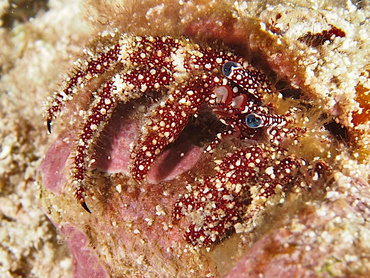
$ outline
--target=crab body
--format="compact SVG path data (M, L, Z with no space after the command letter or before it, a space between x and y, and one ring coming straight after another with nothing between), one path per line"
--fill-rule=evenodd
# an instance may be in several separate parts
M274 115L269 107L263 106L263 96L275 92L265 75L251 66L242 58L228 51L197 45L184 38L160 37L145 37L122 35L115 43L95 53L89 51L89 58L78 67L73 76L68 79L60 91L56 93L47 113L47 126L50 133L52 121L61 110L65 103L79 93L79 90L95 80L104 80L92 94L92 99L84 118L75 151L72 172L72 178L77 198L85 209L90 212L85 202L85 177L88 166L87 159L91 154L93 147L105 125L109 120L118 103L127 103L154 91L163 92L163 97L145 117L139 138L131 151L131 159L130 174L139 183L143 182L152 164L165 147L175 141L187 124L190 118L198 113L202 104L207 104L218 116L222 122L231 128L233 136L244 138L252 138L259 129L264 128L270 141L277 143L291 131L282 133L283 129L291 120L289 115ZM207 150L212 150L222 139L224 134L220 134ZM215 180L210 178L208 184Z

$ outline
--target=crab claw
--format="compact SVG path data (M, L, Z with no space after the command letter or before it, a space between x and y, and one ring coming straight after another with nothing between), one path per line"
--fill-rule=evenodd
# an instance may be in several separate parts
M171 144L176 140L187 124L190 117L198 112L205 95L207 95L200 83L204 80L198 80L190 82L184 82L181 87L170 92L171 97L167 98L164 102L151 111L149 116L150 120L146 123L142 129L144 131L135 148L131 156L133 160L131 172L135 180L140 183L144 180L150 168L154 161L167 145Z
M81 203L82 207L88 212L91 213L91 212L84 201L82 202Z
M47 119L47 125L46 123L49 134L51 134L51 123L52 123L51 119Z

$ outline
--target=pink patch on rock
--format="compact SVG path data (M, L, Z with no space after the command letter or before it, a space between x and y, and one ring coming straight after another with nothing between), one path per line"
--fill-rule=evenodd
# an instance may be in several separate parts
M100 140L95 155L96 162L94 166L103 171L110 173L122 173L129 174L130 160L130 145L136 141L139 133L139 125L137 121L122 119L122 115L118 113L112 116L112 119L101 137L105 140ZM187 140L186 135L180 135L176 142L168 146L158 158L154 162L148 174L147 178L150 183L156 183L173 179L177 176L191 169L199 159L203 152L202 148L193 145Z
M48 150L38 169L42 176L42 183L44 187L56 195L60 195L62 192L62 188L66 181L66 176L65 172L66 164L70 154L72 146L74 145L74 140L72 140L70 134L61 134L51 146Z
M73 260L73 278L101 278L110 277L106 270L92 250L88 239L84 232L78 229L69 223L65 223L60 226L60 231L63 236L67 239L69 249L71 253Z
M222 278L253 278L264 277L268 278L299 277L317 277L313 268L308 267L312 261L307 261L307 265L301 265L302 262L298 252L294 253L293 247L290 252L288 251L284 244L289 244L291 240L292 234L289 230L283 228L276 231L272 234L264 237L253 245L252 249L248 253L238 264L238 265L225 276Z
M112 124L108 127L107 132L106 140L101 142L100 143L97 149L96 158L97 162L93 165L103 171L110 173L122 173L129 174L130 149L130 145L135 139L137 135L138 123L134 121L130 121L126 123L122 127L116 128L118 123L115 119Z
M213 15L202 18L199 18L196 20L189 23L184 30L184 34L191 37L196 38L200 38L209 42L213 42L216 40L222 41L226 45L232 47L236 52L241 53L245 53L248 48L247 48L249 40L248 33L244 25L239 22L231 16L224 16Z
M151 183L158 183L162 181L172 180L177 176L191 169L197 162L200 158L203 152L203 149L199 147L193 145L184 138L180 136L177 141L167 149L156 159L148 173L147 179Z

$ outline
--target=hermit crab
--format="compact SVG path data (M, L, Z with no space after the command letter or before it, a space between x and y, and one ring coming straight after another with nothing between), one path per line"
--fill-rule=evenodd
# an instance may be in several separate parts
M109 122L114 111L120 104L129 104L133 101L158 91L158 97L150 109L145 113L138 136L130 151L131 160L129 168L130 176L139 184L144 182L150 168L166 147L175 142L187 125L190 119L197 116L203 106L207 106L217 118L226 128L217 134L203 152L210 153L227 138L235 138L248 142L216 163L216 175L203 177L195 187L194 194L186 194L174 205L173 220L177 221L186 215L194 215L194 211L200 214L203 221L191 224L184 237L194 245L209 245L223 238L238 223L249 217L247 211L257 211L263 207L263 202L272 197L281 198L292 185L302 164L301 160L289 154L280 144L287 139L294 139L305 132L304 128L296 127L293 107L282 114L277 113L274 104L266 101L264 98L278 93L264 73L250 65L245 59L222 47L218 48L197 44L185 38L121 35L117 39L117 34L103 34L101 39L108 40L112 38L112 42L96 51L87 51L88 57L84 62L80 61L76 70L64 83L60 91L56 92L47 110L47 128L50 133L53 121L69 101L79 95L82 89L94 84L86 111L81 111L83 118L80 130L72 157L73 162L71 177L76 197L86 211L91 212L86 203L86 173L91 165L88 161L105 126Z

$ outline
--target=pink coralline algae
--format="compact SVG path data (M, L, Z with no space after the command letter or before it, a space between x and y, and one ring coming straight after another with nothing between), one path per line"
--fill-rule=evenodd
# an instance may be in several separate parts
M106 34L99 39L106 44L88 52L88 58L82 62L53 98L47 111L47 126L50 133L52 121L72 103L79 105L78 111L73 115L61 115L71 123L77 122L80 126L78 135L72 135L70 183L76 197L86 211L93 213L84 215L93 217L94 209L100 209L99 202L111 213L135 207L136 201L129 202L128 196L141 189L145 192L156 191L167 186L171 192L175 183L178 191L169 200L170 216L165 228L178 229L189 246L210 247L234 233L248 232L256 226L270 208L283 204L291 192L298 194L311 190L306 181L319 181L330 173L330 168L325 162L310 155L304 158L298 156L296 150L308 141L301 141L314 125L304 118L305 105L279 105L284 101L264 73L254 68L241 57L221 47L198 45L185 38L132 36L126 35ZM126 137L123 141L111 144L112 153L105 150L106 135L114 133L111 122L124 122L124 131L118 138ZM177 152L179 157L184 157L179 166L166 164L172 169L172 175L153 174L152 169L160 169L159 162L170 161L170 156ZM121 172L123 176L112 176L108 173L104 178L111 177L107 186L101 186L95 192L92 184L99 182L91 180L97 168L106 172ZM319 132L321 145L331 140L329 134L321 127ZM119 198L108 187L132 191ZM120 220L130 219L128 215L113 216ZM153 199L149 206L155 207L156 196L146 196ZM194 144L188 144L191 136L198 138ZM121 108L122 119L114 115ZM146 221L153 221L148 216ZM136 234L143 230L136 229Z
M105 269L99 261L97 257L89 247L89 240L83 231L79 230L68 223L64 223L63 226L59 227L60 233L68 238L69 249L75 261L74 276L77 277L102 278L106 278L110 277Z

